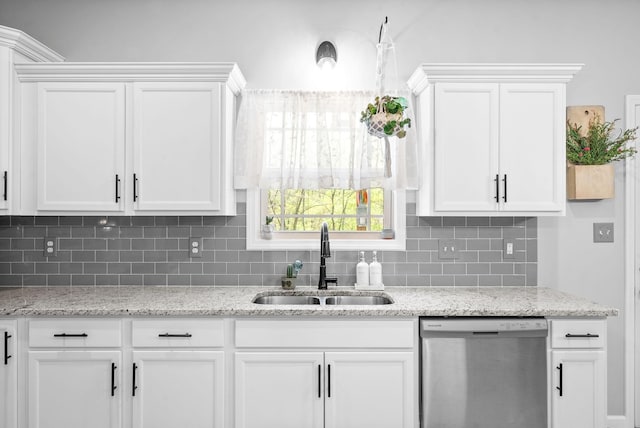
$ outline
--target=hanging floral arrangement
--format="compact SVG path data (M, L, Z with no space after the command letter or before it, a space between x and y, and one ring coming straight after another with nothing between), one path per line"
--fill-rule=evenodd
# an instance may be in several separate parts
M403 97L396 97L388 95L375 98L374 102L368 104L364 111L361 112L361 121L367 125L368 133L379 138L395 136L403 139L406 135L406 131L405 127L411 128L411 119L405 116L405 112L408 107L408 101Z

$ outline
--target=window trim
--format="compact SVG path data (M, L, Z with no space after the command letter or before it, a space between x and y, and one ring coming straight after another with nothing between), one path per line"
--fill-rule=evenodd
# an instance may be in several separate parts
M394 190L391 204L393 212L391 225L395 232L395 239L370 238L364 239L354 239L349 237L350 232L330 233L331 245L332 250L397 250L402 251L406 250L406 192L402 190ZM278 239L278 233L274 232L274 239L269 240L261 238L260 233L262 222L260 199L261 191L257 189L247 189L246 212L246 224L247 228L246 239L247 250L271 250L275 251L290 250L319 250L319 230L318 236L310 239L298 238ZM339 234L343 235L342 239Z

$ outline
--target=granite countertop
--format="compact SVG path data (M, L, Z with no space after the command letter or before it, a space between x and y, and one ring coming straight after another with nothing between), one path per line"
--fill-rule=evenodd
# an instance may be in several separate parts
M389 287L384 291L361 292L343 287L322 291L307 287L299 287L292 292L273 287L75 287L32 287L0 289L0 315L7 316L285 316L293 315L312 316L373 316L396 317L431 316L547 316L598 317L618 315L617 309L601 305L585 299L544 287ZM331 294L359 294L388 295L394 300L393 304L376 306L262 305L251 303L256 294L267 295L280 293L303 295Z

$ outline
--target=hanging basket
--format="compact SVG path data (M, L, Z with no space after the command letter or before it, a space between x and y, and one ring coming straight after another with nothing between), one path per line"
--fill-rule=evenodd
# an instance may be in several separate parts
M365 110L361 112L362 116L360 120L367 125L367 130L370 135L380 138L389 137L405 138L406 132L405 127L411 127L411 120L404 117L404 112L407 108L407 102L405 98L386 95L382 97L376 97L375 101L367 106Z

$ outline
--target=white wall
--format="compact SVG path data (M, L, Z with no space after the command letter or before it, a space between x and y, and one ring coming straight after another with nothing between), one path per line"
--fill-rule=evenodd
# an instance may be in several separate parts
M381 20L388 15L397 53L399 75L404 81L421 62L581 62L586 66L568 86L568 105L601 104L605 106L608 120L623 117L624 94L640 94L640 57L638 53L640 2L636 0L347 0L236 0L225 2L215 0L0 0L0 25L21 29L59 52L71 61L237 61L252 88L373 88L375 45ZM624 204L623 172L620 165L617 169L616 199L597 202L568 203L567 216L562 218L541 218L539 222L539 283L587 297L623 309L623 270ZM622 316L609 322L609 414L623 413L622 385L625 377L622 369L623 337ZM314 65L315 47L326 38L337 44L339 63L332 82L324 80ZM591 243L592 222L614 221L616 244Z

